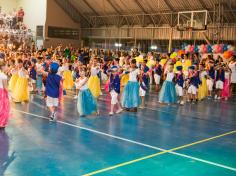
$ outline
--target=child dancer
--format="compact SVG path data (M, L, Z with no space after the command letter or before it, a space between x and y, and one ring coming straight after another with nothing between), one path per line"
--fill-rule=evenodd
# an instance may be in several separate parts
M201 85L199 85L198 94L198 100L203 100L206 96L207 98L208 93L207 80L207 73L205 69L205 65L204 64L200 64L199 67L200 75Z
M36 61L37 63L36 59L32 59L31 64L31 68L30 66L29 73L31 74L29 74L31 85L32 83L32 93L36 93L36 80L37 74Z
M141 65L141 77L142 79L140 81L140 85L139 94L141 98L142 103L141 104L140 108L144 108L145 104L145 99L146 91L148 90L149 82L149 67L147 67L147 60L145 59L143 63L143 65Z
M160 88L160 83L162 72L162 65L158 63L160 62L156 61L157 62L155 67L154 70L154 79L155 83L156 87L155 85L155 90L158 92Z
M211 98L212 97L212 93L215 79L215 74L214 61L212 61L210 60L208 64L209 64L208 69L207 81L208 91L208 98Z
M14 102L19 102L23 103L28 101L29 100L28 83L28 73L23 67L23 61L20 59L19 58L17 62L18 66L18 74L19 78L18 78L14 89L12 93L12 97Z
M100 69L97 63L97 59L95 57L92 63L91 72L91 74L88 80L88 87L95 98L97 99L100 95L101 94L100 81L98 77L98 72L99 74Z
M111 110L109 114L111 117L114 113L114 108L116 104L118 106L118 110L116 112L117 114L121 112L122 112L122 107L121 109L120 103L118 99L120 92L120 77L118 73L118 68L116 66L112 66L114 67L111 67L111 73L109 85L109 90L111 97Z
M15 60L11 60L10 71L11 77L9 82L9 86L8 87L11 92L13 92L14 89L17 81L18 79L18 75L17 68L15 64Z
M159 97L159 102L162 103L168 103L166 104L170 105L170 103L176 103L177 101L177 96L175 86L173 82L175 75L173 69L174 71L174 67L172 63L170 63L167 68L166 78L162 86Z
M41 93L43 88L43 84L42 79L43 76L41 72L43 66L41 65L43 64L42 61L42 57L38 57L38 59L36 65L37 74L36 81L36 88L38 93Z
M189 83L188 92L188 99L189 103L191 100L193 104L196 102L198 89L200 83L199 74L196 70L195 66L190 66L189 69L189 74L188 79Z
M223 89L221 95L221 97L225 99L225 100L229 100L228 99L230 96L230 85L231 71L229 67L228 66L224 66L225 73L225 77Z
M216 99L220 100L221 98L221 94L223 89L225 78L225 73L223 67L220 65L219 64L216 74L216 90L215 99Z
M78 87L79 91L77 105L77 109L81 117L82 116L90 115L97 112L97 116L98 114L97 108L97 104L96 100L90 91L87 86L87 82L88 80L86 76L86 72L85 68L82 68L80 71L80 76L78 80Z
M72 74L72 73L69 69L69 65L68 60L64 58L63 63L63 67L62 65L63 71L63 79L64 77L63 82L63 88L66 89L72 89L74 85Z
M75 81L76 95L75 94L74 99L77 99L78 98L79 88L80 84L79 86L79 76L80 78L79 70L79 66L78 66L76 67L75 68Z
M122 106L127 109L126 110L130 111L137 112L137 109L141 102L139 95L139 86L137 78L138 76L140 79L140 70L136 68L136 61L134 58L131 62L131 66L129 76L129 80L127 84L124 88L124 90L122 100Z
M4 74L5 67L5 63L2 61L0 61L0 130L5 128L8 122L10 111L10 105L8 96L7 87L7 78L6 74Z
M184 105L183 96L184 79L183 68L182 66L181 66L177 66L176 69L177 70L176 75L176 84L175 89L176 87L176 92L179 98L178 102L180 105Z
M46 72L42 70L42 73L47 76L46 81L46 102L48 109L49 107L50 114L49 118L51 121L55 121L56 119L56 112L59 102L59 93L60 83L62 78L57 73L59 66L60 65L56 63L52 63L50 66L50 71L48 72Z

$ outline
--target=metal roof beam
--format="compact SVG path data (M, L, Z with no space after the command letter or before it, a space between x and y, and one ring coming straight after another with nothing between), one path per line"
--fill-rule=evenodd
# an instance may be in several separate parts
M83 1L93 12L95 14L98 16L100 16L98 12L96 12L96 10L86 1L88 0L83 0ZM106 24L104 20L103 19L102 21L104 24L105 26Z
M148 12L147 12L140 2L138 0L134 0L135 2L138 6L143 12L144 14L148 14ZM150 19L154 26L156 25L154 19L149 15L148 15L149 19Z
M121 13L111 1L112 0L107 0L107 1L116 12L117 14L121 15Z
M167 5L170 10L174 12L175 11L174 7L170 4L169 0L164 0L165 4Z
M204 9L208 10L208 9L204 1L202 0L198 0L201 5Z

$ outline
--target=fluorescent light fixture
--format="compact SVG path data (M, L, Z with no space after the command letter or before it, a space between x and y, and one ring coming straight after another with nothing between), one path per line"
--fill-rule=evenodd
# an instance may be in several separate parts
M157 50L157 46L156 45L152 45L150 48L153 50Z
M120 43L115 43L115 47L121 47L123 45Z

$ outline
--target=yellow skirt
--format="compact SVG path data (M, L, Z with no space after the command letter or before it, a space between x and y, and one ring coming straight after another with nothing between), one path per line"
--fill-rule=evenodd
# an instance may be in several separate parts
M203 77L201 81L202 81L202 83L199 87L198 92L198 99L201 100L205 98L206 96L207 98L208 92L207 83L206 78Z
M99 76L90 76L89 80L88 81L87 85L89 89L95 98L98 98L100 95L101 94L100 81L98 77Z
M13 74L10 79L9 82L9 86L8 87L11 92L13 92L14 89L17 81L19 77L18 74Z
M128 83L129 79L129 75L127 74L126 74L122 76L121 81L121 86L124 86Z
M65 71L63 73L64 80L63 81L63 89L72 89L74 85L73 77L72 76L72 72L69 70Z
M15 102L24 102L29 100L28 82L27 78L21 77L19 77L17 81L14 89L12 93L12 97Z

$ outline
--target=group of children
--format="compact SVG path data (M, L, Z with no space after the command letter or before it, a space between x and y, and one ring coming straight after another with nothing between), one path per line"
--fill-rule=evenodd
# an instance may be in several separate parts
M99 96L102 95L102 83L105 83L105 88L111 97L111 105L109 115L114 115L114 113L120 113L124 110L129 111L136 112L138 108L145 108L145 99L146 93L151 89L152 79L155 83L156 89L159 93L159 98L158 102L167 104L178 103L182 105L186 102L196 103L196 101L206 98L211 98L213 95L216 100L224 98L226 101L230 96L230 88L231 70L226 63L219 59L215 60L211 58L203 59L198 63L193 63L187 58L184 59L180 57L175 59L165 58L165 63L160 60L156 60L150 64L150 58L145 58L141 61L136 58L128 56L121 59L117 58L110 61L105 61L94 56L88 65L84 65L77 59L73 64L68 58L58 57L54 55L39 56L26 59L19 58L8 61L1 60L0 65L0 110L5 113L0 115L0 127L5 127L9 114L10 105L9 101L8 92L13 101L23 103L29 101L29 92L40 94L44 96L50 113L49 120L56 120L56 112L63 95L67 90L75 87L76 91L74 99L77 99L77 108L80 116L85 116L93 114L100 114L97 105Z

